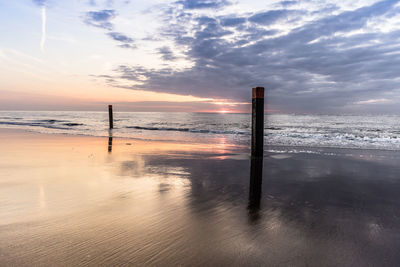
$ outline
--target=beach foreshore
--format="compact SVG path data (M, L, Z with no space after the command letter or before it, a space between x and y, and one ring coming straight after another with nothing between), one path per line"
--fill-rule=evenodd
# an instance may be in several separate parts
M392 151L337 149L266 147L260 208L249 209L249 182L250 168L249 147L231 145L222 139L215 143L176 143L82 136L41 134L0 128L0 266L96 266L100 265L171 266L377 266L396 266L400 261L400 179L399 152Z

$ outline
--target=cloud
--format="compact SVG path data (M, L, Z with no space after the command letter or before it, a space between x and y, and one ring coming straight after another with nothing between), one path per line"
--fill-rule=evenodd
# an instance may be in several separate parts
M47 0L33 0L33 3L41 7L42 26L42 28L41 35L42 33L40 44L41 51L44 52L44 47L46 39L46 8Z
M119 47L124 48L129 48L133 49L137 47L136 46L133 39L121 33L115 32L108 32L107 35L114 40L120 43Z
M220 19L220 22L222 26L236 26L245 23L247 21L246 18L242 17L225 17Z
M127 43L133 43L133 39L123 34L116 32L109 32L108 35L113 39L120 42Z
M373 104L378 104L390 102L390 101L391 100L382 98L380 99L372 99L360 101L355 102L354 104L358 105Z
M279 2L280 5L284 7L286 7L294 5L298 3L298 1L283 1Z
M224 6L230 5L230 2L226 0L183 0L181 1L177 1L176 3L182 5L184 9L199 9L220 8Z
M173 61L177 59L177 58L172 51L168 46L164 46L159 48L158 47L158 51L161 56L162 59L166 61Z
M122 48L133 49L137 49L134 39L122 33L113 31L114 25L111 21L117 16L116 11L114 10L101 10L99 11L91 11L86 13L85 16L84 22L89 25L93 26L107 30L106 35L115 41L116 41L120 44L118 46ZM108 1L107 4L112 6L113 2L112 1Z
M114 26L111 22L111 20L115 18L116 14L115 10L102 10L98 11L90 11L85 14L85 18L84 22L89 25L108 30L112 30Z
M33 3L37 5L42 7L46 5L47 1L48 0L33 0Z
M272 10L270 11L257 13L248 18L248 21L263 25L268 25L276 22L282 19L288 19L289 17L299 13L299 11L287 10Z
M400 97L400 81L397 71L400 67L400 31L395 28L389 31L380 31L371 21L385 21L390 16L400 16L399 9L395 7L398 1L386 0L352 10L336 11L332 15L331 10L322 6L317 14L313 11L284 9L268 11L258 11L251 14L236 14L220 16L207 15L190 12L190 8L173 7L165 12L165 25L158 36L173 42L182 55L193 64L186 69L160 68L147 68L140 66L121 65L114 70L114 85L126 88L207 97L248 101L251 87L262 86L267 87L267 101L271 108L287 112L337 112L365 99L389 99L393 97ZM168 57L168 49L156 51ZM127 86L126 80L134 82L131 86ZM297 19L295 25L290 21L293 17ZM119 85L117 81L125 81Z
M112 7L114 4L114 0L107 0L106 3L106 4L108 7Z

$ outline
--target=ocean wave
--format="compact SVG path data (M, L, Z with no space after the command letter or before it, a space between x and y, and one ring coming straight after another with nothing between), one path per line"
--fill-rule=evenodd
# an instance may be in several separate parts
M24 118L16 117L0 117L0 119L8 119L17 120L21 120Z
M61 125L70 126L82 126L85 124L79 123L64 123Z
M60 122L67 122L64 120L48 119L44 119L40 120L36 120L36 122L43 123L48 123L52 124Z
M70 127L83 125L85 124L75 123L65 123L61 125L54 125L55 122L51 122L51 120L40 120L43 122L22 122L4 121L0 121L0 125L9 125L20 126L37 127L41 127L50 129L54 129L69 130L70 128L63 126L70 126Z
M154 131L166 131L187 132L194 133L215 134L233 134L244 135L248 135L249 133L244 131L224 130L220 130L212 129L214 130L206 129L200 129L182 128L162 127L152 127L132 126L127 126L124 128L133 129L143 130Z

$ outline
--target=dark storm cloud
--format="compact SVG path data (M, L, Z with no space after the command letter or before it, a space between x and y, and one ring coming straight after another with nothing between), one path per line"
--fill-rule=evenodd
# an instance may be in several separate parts
M376 31L345 34L365 28L366 24L376 18L383 20L400 12L394 5L399 1L388 0L350 11L345 11L335 15L328 13L318 19L305 23L283 34L280 30L274 28L275 23L281 19L293 16L307 16L306 10L281 10L256 12L245 17L251 23L245 26L243 20L235 20L244 17L238 14L223 18L202 16L197 17L186 10L169 10L165 21L172 21L173 17L177 23L169 23L167 27L162 29L162 37L174 40L177 48L182 47L186 58L193 62L193 67L179 71L170 68L158 69L150 69L139 66L123 65L115 69L115 78L139 82L143 84L125 88L138 89L204 97L231 99L238 101L248 101L251 86L263 85L268 89L268 105L275 109L292 112L332 112L340 110L357 101L371 99L400 97L400 82L398 70L400 66L400 50L397 45L400 40L400 30L385 32ZM269 29L262 28L269 24ZM194 25L190 29L187 25Z
M107 35L114 40L120 43L119 47L124 48L129 48L133 49L137 47L136 46L133 39L121 33L115 32L108 32Z
M175 3L180 4L186 9L196 9L215 8L219 8L230 4L230 2L225 0L181 0L183 1L178 1Z
M116 14L115 10L101 10L99 11L90 11L85 14L85 18L84 22L89 25L104 29L111 30L113 29L113 25L110 21L115 18Z

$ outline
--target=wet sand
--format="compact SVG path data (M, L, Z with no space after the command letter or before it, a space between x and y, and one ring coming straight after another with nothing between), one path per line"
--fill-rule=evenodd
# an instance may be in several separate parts
M215 144L189 144L166 142L149 142L114 138L109 150L110 138L47 135L0 129L0 266L96 266L101 265L222 266L396 266L400 261L400 169L398 152L323 149L316 153L267 153L263 163L264 169L260 207L249 207L250 160L248 148L231 146L222 138Z

